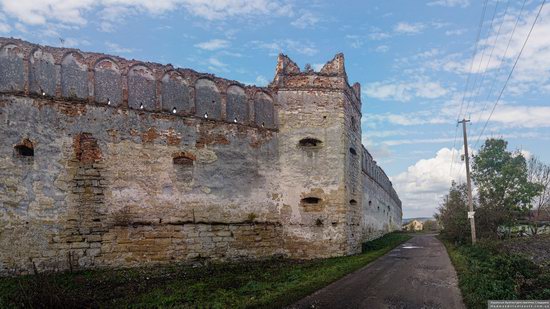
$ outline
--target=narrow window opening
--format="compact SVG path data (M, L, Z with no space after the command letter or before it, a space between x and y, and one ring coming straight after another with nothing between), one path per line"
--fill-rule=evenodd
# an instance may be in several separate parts
M372 205L372 201L369 201L368 204L370 207Z
M349 150L351 154L356 155L357 155L357 153L355 149L351 147L350 146Z
M14 148L16 152L19 156L29 157L33 157L34 155L34 148L32 142L28 139L24 139L21 143L14 146Z
M184 156L178 156L173 158L173 164L177 165L181 165L188 166L193 165L193 160Z
M317 147L321 146L322 142L320 140L313 138L304 138L299 141L299 145L302 147Z
M184 152L179 152L181 153L177 153L173 154L173 163L174 165L187 166L193 166L196 157L192 154Z
M354 199L352 199L349 201L350 205L354 206L357 205L357 201Z
M307 197L305 198L304 198L300 201L304 204L316 204L320 203L321 199L316 197Z

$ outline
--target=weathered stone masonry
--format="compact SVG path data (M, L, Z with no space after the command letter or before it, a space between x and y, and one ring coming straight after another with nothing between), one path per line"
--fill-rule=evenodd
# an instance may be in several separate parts
M401 227L401 203L388 178L361 144L361 105L359 84L349 87L342 54L338 55L318 72L302 71L285 55L279 57L274 80L267 88L249 86L203 73L94 53L40 46L19 40L0 38L0 216L0 275L30 273L35 266L39 271L112 266L119 267L200 259L229 260L280 255L292 258L318 258L358 253L362 242Z

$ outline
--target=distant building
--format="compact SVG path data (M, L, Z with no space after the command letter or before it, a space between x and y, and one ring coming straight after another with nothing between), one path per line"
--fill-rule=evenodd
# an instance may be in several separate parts
M413 220L408 223L403 225L403 230L406 231L422 231L424 223L418 220Z

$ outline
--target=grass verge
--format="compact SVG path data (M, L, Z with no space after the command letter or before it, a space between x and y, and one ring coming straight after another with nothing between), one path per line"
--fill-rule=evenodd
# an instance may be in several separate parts
M111 270L99 270L64 273L42 274L12 278L0 278L0 308L9 307L28 307L39 308L62 307L166 307L237 308L277 308L287 305L368 264L411 237L401 233L391 233L363 245L363 253L352 256L303 261L278 259L250 262L215 264L199 267L194 267L187 265L177 265Z
M539 300L550 299L550 271L547 265L537 265L522 255L505 253L498 250L499 245L494 242L481 242L474 246L470 245L457 246L448 241L441 239L446 247L452 262L458 274L459 284L465 304L469 308L487 308L487 300L526 300L530 299Z

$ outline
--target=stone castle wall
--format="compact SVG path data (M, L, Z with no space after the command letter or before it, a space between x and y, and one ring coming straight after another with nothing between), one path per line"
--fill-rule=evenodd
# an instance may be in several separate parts
M119 267L202 259L228 260L270 257L276 255L298 258L328 257L358 252L361 241L394 229L389 217L375 216L373 209L364 207L366 197L390 207L396 224L400 227L400 202L385 175L365 170L364 152L360 145L360 104L358 85L350 87L342 80L343 58L332 60L318 73L288 72L289 66L280 58L281 73L268 88L249 86L189 70L69 49L43 47L18 40L0 39L0 176L0 274L19 274L39 270L58 270L99 267ZM323 144L311 147L300 144L306 137L319 138ZM349 108L354 110L354 132L350 133ZM347 152L351 139L356 150L353 158ZM371 183L364 181L365 175L370 175ZM349 157L354 159L344 168Z

